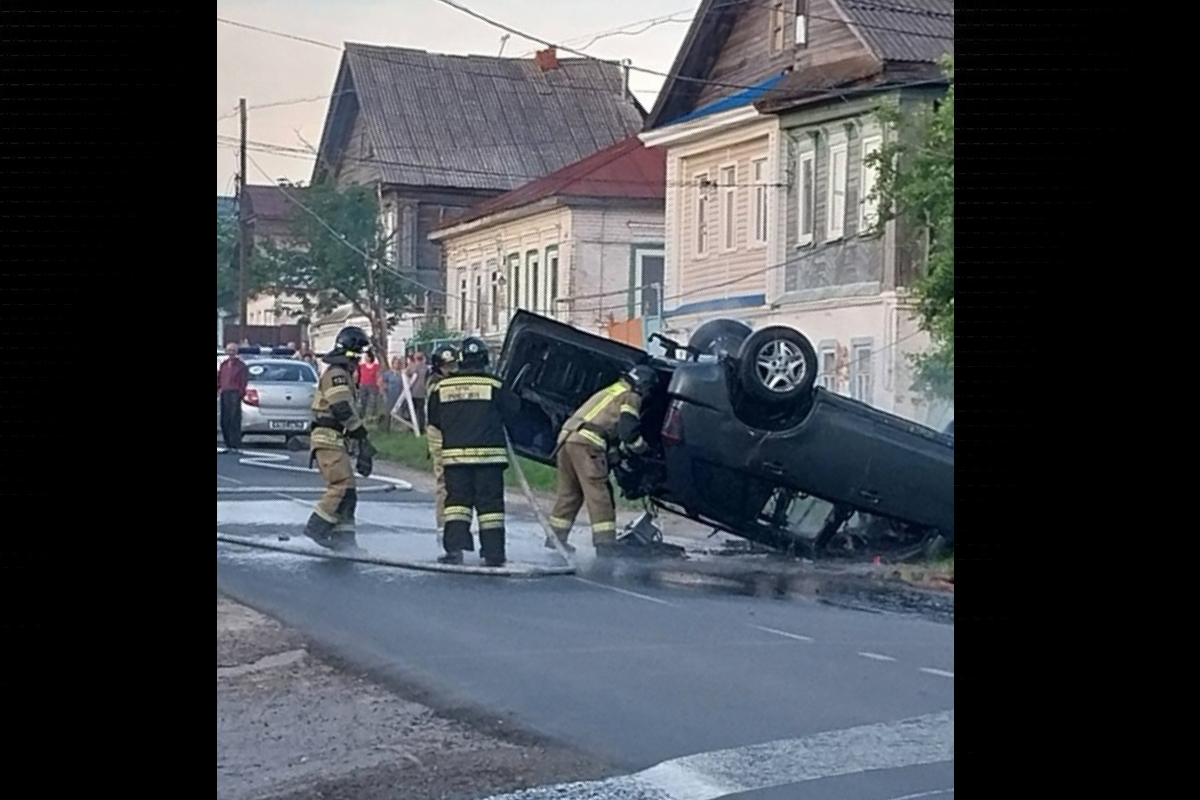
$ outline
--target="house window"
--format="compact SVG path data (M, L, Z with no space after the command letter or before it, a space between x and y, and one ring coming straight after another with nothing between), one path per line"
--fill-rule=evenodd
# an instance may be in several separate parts
M811 244L814 239L814 219L815 181L814 152L800 153L798 160L798 223L797 228L798 232L797 245L801 246Z
M538 250L529 250L526 255L526 278L528 282L525 299L527 309L539 314L539 297L538 286L540 257Z
M476 330L481 332L485 330L486 323L482 279L482 274L480 269L480 265L476 264L473 269L474 275L474 326Z
M856 343L853 347L852 360L852 395L854 399L868 404L872 404L872 347L870 343Z
M559 271L558 245L553 245L546 248L545 255L545 265L549 286L547 298L548 315L556 318L558 313Z
M697 187L696 221L696 256L706 256L708 242L707 235L708 231L707 227L709 212L708 179L707 172L696 176Z
M509 306L510 312L514 312L521 307L520 302L520 280L521 276L520 255L514 253L509 256L508 281L509 280L510 293Z
M779 53L783 50L785 43L785 26L786 14L785 3L781 2L777 2L771 7L770 20L770 50L771 54L775 54Z
M634 245L633 252L630 297L628 311L630 317L661 317L662 289L664 278L665 250L661 245L647 246Z
M795 19L795 44L798 46L803 46L807 44L807 0L796 0Z
M820 372L818 378L818 382L822 387L831 392L836 391L836 380L837 362L836 343L823 343L820 352Z
M755 186L754 231L754 240L756 244L764 244L767 240L768 214L768 198L766 182L767 164L767 159L761 159L753 162L753 178Z
M861 236L871 233L878 220L878 198L870 196L875 190L878 177L878 166L868 164L867 160L873 154L878 152L882 143L881 137L875 136L864 139L862 145L862 155L863 159L860 186L860 212L858 232Z
M725 251L734 251L736 244L735 200L736 182L736 166L723 167L720 173L721 205L722 246Z
M500 312L501 298L500 279L501 275L497 267L496 259L492 259L487 262L487 268L490 274L490 296L488 305L490 316L490 327L494 330L498 330L500 325Z
M831 146L829 152L829 173L827 181L827 218L826 241L833 241L841 238L844 234L847 167L847 145L843 142Z

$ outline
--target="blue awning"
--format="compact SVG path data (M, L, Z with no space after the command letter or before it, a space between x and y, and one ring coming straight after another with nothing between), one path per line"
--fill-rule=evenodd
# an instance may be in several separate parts
M673 125L748 105L758 100L768 91L781 81L787 73L780 73L752 87L742 90L735 94L692 111L680 117L669 121L664 125Z

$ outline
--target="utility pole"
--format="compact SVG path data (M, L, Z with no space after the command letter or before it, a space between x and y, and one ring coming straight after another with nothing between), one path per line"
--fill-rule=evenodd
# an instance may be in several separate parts
M246 104L245 98L241 98L239 102L240 124L240 147L239 156L240 162L238 206L239 220L239 321L241 328L240 336L244 339L247 335L245 331L247 322L246 272L248 257L248 236L246 212L246 206L248 194L247 189L246 143L247 129Z

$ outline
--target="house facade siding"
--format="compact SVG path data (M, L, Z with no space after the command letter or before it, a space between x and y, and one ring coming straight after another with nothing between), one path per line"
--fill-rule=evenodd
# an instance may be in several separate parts
M601 332L608 321L627 319L631 296L631 282L639 265L646 264L647 258L662 257L663 221L661 210L556 205L544 203L546 210L447 236L441 241L446 253L449 286L447 325L467 333L502 339L512 315L518 308L549 316L593 332Z
M874 230L873 172L864 166L864 156L894 135L882 127L875 113L880 95L746 123L735 129L715 132L669 148L667 168L667 285L664 331L683 341L702 323L717 317L739 318L754 328L782 324L804 331L818 350L819 381L828 388L896 414L936 426L953 414L952 406L929 404L913 391L909 356L929 347L928 335L919 331L912 304L904 293L920 260L892 222ZM727 202L719 185L712 189L706 219L711 229L706 253L699 253L698 176L707 174L710 180L730 165L735 167L733 248L725 249L723 213ZM755 238L756 188L751 164L765 158L768 205L765 243ZM912 113L915 100L895 94Z
M719 301L763 303L767 280L767 270L778 250L776 217L779 212L775 182L780 137L777 117L756 117L677 144L667 144L667 182L665 212L665 316L691 313L689 309L701 310ZM701 177L712 185L701 186ZM702 237L701 214L705 223Z

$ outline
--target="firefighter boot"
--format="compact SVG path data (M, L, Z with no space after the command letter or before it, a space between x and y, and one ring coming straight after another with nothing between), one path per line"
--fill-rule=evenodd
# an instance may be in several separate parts
M305 528L304 534L322 547L333 548L333 533L334 525L323 518L314 512L310 517Z
M574 546L569 544L563 537L555 537L567 552L573 554L576 550ZM544 542L544 546L548 549L556 549L553 538L551 536L547 535Z
M334 527L331 534L331 538L329 546L333 549L339 551L351 551L359 549L357 545L354 525L351 523L347 524L343 523Z

